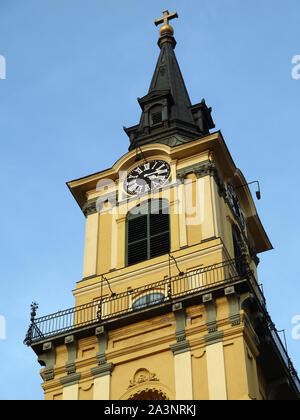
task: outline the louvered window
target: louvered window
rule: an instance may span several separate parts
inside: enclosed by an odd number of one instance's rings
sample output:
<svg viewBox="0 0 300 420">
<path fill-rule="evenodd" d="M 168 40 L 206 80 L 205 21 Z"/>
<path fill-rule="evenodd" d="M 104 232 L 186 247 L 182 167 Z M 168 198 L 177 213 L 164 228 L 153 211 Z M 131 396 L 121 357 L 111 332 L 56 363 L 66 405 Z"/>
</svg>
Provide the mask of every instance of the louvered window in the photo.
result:
<svg viewBox="0 0 300 420">
<path fill-rule="evenodd" d="M 158 124 L 162 122 L 162 113 L 160 112 L 155 112 L 157 113 L 153 113 L 152 116 L 152 123 L 153 125 Z"/>
<path fill-rule="evenodd" d="M 152 107 L 150 111 L 150 125 L 152 126 L 161 123 L 163 118 L 162 115 L 162 106 L 160 105 L 156 105 Z"/>
<path fill-rule="evenodd" d="M 169 214 L 169 206 L 167 200 L 152 200 L 131 211 L 127 217 L 127 265 L 131 265 L 168 253 L 170 250 L 170 237 Z"/>
</svg>

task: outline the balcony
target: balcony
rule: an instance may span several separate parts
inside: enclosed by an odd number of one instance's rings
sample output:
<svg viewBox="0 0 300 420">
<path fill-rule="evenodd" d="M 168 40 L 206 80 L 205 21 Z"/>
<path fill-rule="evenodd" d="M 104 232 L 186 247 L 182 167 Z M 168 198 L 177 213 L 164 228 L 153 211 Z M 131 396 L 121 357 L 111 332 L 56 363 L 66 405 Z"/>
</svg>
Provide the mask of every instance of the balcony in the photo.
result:
<svg viewBox="0 0 300 420">
<path fill-rule="evenodd" d="M 64 340 L 67 335 L 74 334 L 78 339 L 94 335 L 96 326 L 103 325 L 108 329 L 119 328 L 124 325 L 167 313 L 172 311 L 172 305 L 178 301 L 182 302 L 184 307 L 196 305 L 202 302 L 200 297 L 210 292 L 216 298 L 224 295 L 224 289 L 234 284 L 235 291 L 240 294 L 248 293 L 251 309 L 250 321 L 257 335 L 261 352 L 261 361 L 265 366 L 269 365 L 268 375 L 271 380 L 279 375 L 288 377 L 296 395 L 300 396 L 300 383 L 296 372 L 285 348 L 267 311 L 264 296 L 246 261 L 243 257 L 240 261 L 232 259 L 194 270 L 137 288 L 103 298 L 84 305 L 78 306 L 41 317 L 36 318 L 36 306 L 32 305 L 31 322 L 24 343 L 32 348 L 38 354 L 42 354 L 43 344 L 48 341 L 54 341 L 56 346 L 64 344 Z"/>
<path fill-rule="evenodd" d="M 236 282 L 244 278 L 249 270 L 249 266 L 243 266 L 240 261 L 238 265 L 235 260 L 229 260 L 224 262 L 214 264 L 210 266 L 204 267 L 179 275 L 124 292 L 100 299 L 84 305 L 78 306 L 38 318 L 32 317 L 30 326 L 25 339 L 24 343 L 29 346 L 39 342 L 65 333 L 69 333 L 83 328 L 84 327 L 102 324 L 114 320 L 130 316 L 152 309 L 159 308 L 168 308 L 179 299 L 189 300 L 193 297 L 197 296 L 203 292 L 208 293 L 210 290 Z M 149 295 L 153 296 L 151 300 L 144 299 Z"/>
</svg>

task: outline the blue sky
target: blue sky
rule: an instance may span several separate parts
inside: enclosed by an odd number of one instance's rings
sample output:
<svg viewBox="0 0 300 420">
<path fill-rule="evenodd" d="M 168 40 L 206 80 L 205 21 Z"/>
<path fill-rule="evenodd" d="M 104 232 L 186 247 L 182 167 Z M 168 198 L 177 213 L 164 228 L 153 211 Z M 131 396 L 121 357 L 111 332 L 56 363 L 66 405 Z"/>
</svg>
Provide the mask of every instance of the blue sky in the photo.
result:
<svg viewBox="0 0 300 420">
<path fill-rule="evenodd" d="M 299 296 L 299 151 L 299 115 L 300 81 L 292 78 L 292 58 L 300 53 L 300 0 L 216 0 L 160 1 L 130 0 L 109 3 L 102 0 L 0 0 L 0 55 L 5 57 L 7 68 L 6 80 L 0 79 L 0 119 L 1 145 L 0 164 L 2 193 L 0 254 L 2 258 L 0 269 L 1 282 L 0 313 L 6 320 L 6 340 L 0 340 L 0 399 L 43 399 L 39 369 L 35 354 L 22 344 L 29 322 L 31 301 L 36 300 L 40 306 L 38 316 L 73 306 L 74 302 L 71 291 L 82 275 L 85 220 L 66 186 L 66 182 L 112 166 L 119 157 L 127 152 L 128 138 L 121 127 L 137 124 L 140 114 L 136 98 L 147 93 L 159 52 L 157 45 L 158 32 L 152 21 L 162 16 L 162 10 L 178 11 L 179 17 L 173 24 L 177 42 L 176 53 L 192 102 L 197 104 L 204 97 L 208 105 L 212 107 L 216 128 L 221 130 L 236 164 L 243 172 L 248 182 L 259 179 L 263 198 L 256 204 L 259 215 L 274 247 L 273 251 L 260 255 L 259 278 L 264 287 L 268 309 L 278 329 L 285 328 L 289 351 L 296 368 L 300 373 L 300 341 L 292 338 L 292 318 L 300 313 Z"/>
</svg>

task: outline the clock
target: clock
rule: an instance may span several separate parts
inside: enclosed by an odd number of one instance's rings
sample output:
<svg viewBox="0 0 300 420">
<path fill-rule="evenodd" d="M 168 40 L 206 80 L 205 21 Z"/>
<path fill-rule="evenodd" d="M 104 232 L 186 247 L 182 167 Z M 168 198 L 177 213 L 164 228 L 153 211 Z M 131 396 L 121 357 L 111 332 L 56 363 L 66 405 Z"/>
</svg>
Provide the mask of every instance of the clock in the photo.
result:
<svg viewBox="0 0 300 420">
<path fill-rule="evenodd" d="M 146 161 L 138 166 L 130 172 L 126 179 L 124 183 L 124 188 L 127 193 L 133 195 L 141 195 L 157 189 L 162 186 L 169 177 L 171 170 L 169 165 L 167 162 L 160 160 L 152 160 L 150 161 Z"/>
<path fill-rule="evenodd" d="M 230 184 L 227 185 L 228 189 L 228 196 L 231 207 L 232 208 L 234 213 L 239 220 L 241 224 L 243 229 L 245 228 L 245 221 L 243 213 L 240 207 L 239 201 L 235 191 L 232 185 Z"/>
</svg>

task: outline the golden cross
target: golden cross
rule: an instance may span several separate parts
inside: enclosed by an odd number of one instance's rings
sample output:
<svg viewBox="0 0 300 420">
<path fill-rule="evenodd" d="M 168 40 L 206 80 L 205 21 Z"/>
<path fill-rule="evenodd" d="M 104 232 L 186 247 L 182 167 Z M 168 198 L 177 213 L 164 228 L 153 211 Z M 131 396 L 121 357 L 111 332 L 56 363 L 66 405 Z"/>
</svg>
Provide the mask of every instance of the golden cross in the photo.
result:
<svg viewBox="0 0 300 420">
<path fill-rule="evenodd" d="M 166 11 L 163 11 L 163 17 L 154 21 L 155 25 L 157 26 L 162 23 L 165 25 L 167 25 L 169 24 L 169 20 L 171 20 L 175 18 L 178 18 L 178 14 L 179 13 L 175 12 L 171 14 L 170 15 L 168 10 L 164 10 Z"/>
</svg>

